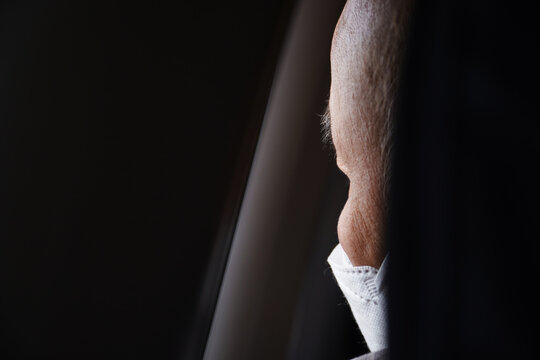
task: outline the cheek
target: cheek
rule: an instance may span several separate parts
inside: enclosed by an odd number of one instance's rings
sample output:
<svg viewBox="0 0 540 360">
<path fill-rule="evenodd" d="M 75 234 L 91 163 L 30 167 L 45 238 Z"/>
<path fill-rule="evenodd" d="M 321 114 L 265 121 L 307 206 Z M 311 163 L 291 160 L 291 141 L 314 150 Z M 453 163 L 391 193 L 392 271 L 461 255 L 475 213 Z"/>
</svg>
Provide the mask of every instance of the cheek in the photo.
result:
<svg viewBox="0 0 540 360">
<path fill-rule="evenodd" d="M 349 248 L 356 242 L 358 234 L 357 217 L 357 207 L 355 206 L 355 202 L 353 198 L 349 197 L 340 215 L 337 229 L 339 241 L 344 248 L 345 249 Z"/>
<path fill-rule="evenodd" d="M 365 197 L 365 188 L 351 184 L 348 199 L 340 215 L 337 229 L 339 241 L 343 249 L 351 261 L 355 265 L 367 265 L 379 267 L 384 257 L 384 247 L 382 241 L 382 224 L 380 220 L 382 217 L 373 206 L 373 202 L 369 202 Z"/>
</svg>

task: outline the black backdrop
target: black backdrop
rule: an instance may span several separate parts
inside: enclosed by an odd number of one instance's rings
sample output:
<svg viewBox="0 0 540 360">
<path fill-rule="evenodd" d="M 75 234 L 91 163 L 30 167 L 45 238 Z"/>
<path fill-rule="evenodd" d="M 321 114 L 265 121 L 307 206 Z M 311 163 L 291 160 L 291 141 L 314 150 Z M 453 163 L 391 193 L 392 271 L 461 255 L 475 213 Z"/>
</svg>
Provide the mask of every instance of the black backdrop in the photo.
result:
<svg viewBox="0 0 540 360">
<path fill-rule="evenodd" d="M 78 1 L 6 1 L 0 5 L 0 359 L 23 358 L 133 358 L 174 359 L 188 352 L 200 355 L 216 288 L 205 289 L 205 301 L 201 301 L 201 286 L 210 262 L 218 271 L 227 252 L 227 224 L 220 223 L 220 219 L 233 220 L 257 135 L 278 51 L 291 8 L 289 1 L 186 2 Z M 219 271 L 209 280 L 219 282 Z"/>
<path fill-rule="evenodd" d="M 538 137 L 539 62 L 538 41 L 540 37 L 537 15 L 533 5 L 500 1 L 429 1 L 418 1 L 404 75 L 398 115 L 393 205 L 393 219 L 389 228 L 394 263 L 392 268 L 391 335 L 392 357 L 396 359 L 517 359 L 534 358 L 538 351 L 539 298 L 536 289 L 538 283 L 539 225 L 539 171 L 540 144 Z"/>
<path fill-rule="evenodd" d="M 280 42 L 291 6 L 285 1 L 202 2 L 195 5 L 176 2 L 22 1 L 0 2 L 0 342 L 0 358 L 151 358 L 174 359 L 185 354 L 187 334 L 196 334 L 193 355 L 203 343 L 206 323 L 196 322 L 202 282 L 214 249 L 227 248 L 221 218 L 234 218 L 235 200 L 241 191 Z M 538 79 L 538 30 L 535 8 L 498 1 L 419 1 L 398 113 L 394 209 L 390 230 L 394 259 L 391 333 L 395 359 L 525 357 L 536 351 L 538 255 Z"/>
</svg>

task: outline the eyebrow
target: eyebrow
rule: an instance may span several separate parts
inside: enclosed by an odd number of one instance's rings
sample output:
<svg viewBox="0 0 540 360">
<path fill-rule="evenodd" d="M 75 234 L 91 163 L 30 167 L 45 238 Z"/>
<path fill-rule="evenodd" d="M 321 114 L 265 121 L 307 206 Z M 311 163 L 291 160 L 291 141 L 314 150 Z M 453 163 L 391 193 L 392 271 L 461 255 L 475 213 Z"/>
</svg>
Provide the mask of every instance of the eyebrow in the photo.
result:
<svg viewBox="0 0 540 360">
<path fill-rule="evenodd" d="M 330 115 L 329 106 L 327 105 L 325 112 L 320 117 L 322 140 L 323 144 L 330 149 L 331 153 L 335 156 L 336 152 L 332 136 L 331 127 L 331 119 Z"/>
</svg>

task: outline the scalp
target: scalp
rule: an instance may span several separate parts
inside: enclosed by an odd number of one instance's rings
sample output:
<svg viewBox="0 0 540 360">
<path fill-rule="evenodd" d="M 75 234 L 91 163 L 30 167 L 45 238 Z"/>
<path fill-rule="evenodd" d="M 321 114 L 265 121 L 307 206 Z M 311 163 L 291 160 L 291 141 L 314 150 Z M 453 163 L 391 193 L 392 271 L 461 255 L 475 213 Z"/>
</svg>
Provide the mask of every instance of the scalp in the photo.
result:
<svg viewBox="0 0 540 360">
<path fill-rule="evenodd" d="M 412 0 L 349 0 L 346 5 L 335 29 L 331 52 L 332 82 L 332 96 L 338 99 L 335 103 L 340 103 L 340 111 L 347 109 L 342 115 L 353 131 L 355 146 L 359 153 L 366 154 L 382 160 L 385 174 L 383 178 L 388 182 L 391 147 L 392 123 L 392 107 L 396 93 L 398 76 L 405 35 L 405 30 Z"/>
</svg>

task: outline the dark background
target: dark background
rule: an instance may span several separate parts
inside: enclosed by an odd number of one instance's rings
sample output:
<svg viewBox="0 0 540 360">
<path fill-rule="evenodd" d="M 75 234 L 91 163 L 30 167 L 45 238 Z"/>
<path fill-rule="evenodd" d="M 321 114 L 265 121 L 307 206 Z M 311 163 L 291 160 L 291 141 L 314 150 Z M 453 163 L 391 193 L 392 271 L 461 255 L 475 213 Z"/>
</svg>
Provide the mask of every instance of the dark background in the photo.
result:
<svg viewBox="0 0 540 360">
<path fill-rule="evenodd" d="M 291 1 L 265 1 L 143 2 L 123 1 L 2 1 L 0 5 L 0 267 L 0 358 L 134 358 L 173 359 L 187 353 L 200 354 L 209 322 L 232 227 L 258 133 L 277 58 L 292 7 Z M 202 289 L 203 279 L 215 285 Z"/>
<path fill-rule="evenodd" d="M 389 227 L 391 250 L 391 337 L 392 359 L 525 359 L 538 357 L 539 296 L 536 290 L 538 279 L 540 179 L 538 168 L 540 152 L 538 104 L 540 80 L 538 42 L 540 35 L 537 13 L 532 3 L 511 4 L 504 1 L 428 1 L 418 0 L 405 66 L 398 110 L 392 222 Z"/>
<path fill-rule="evenodd" d="M 199 358 L 202 352 L 230 240 L 277 59 L 291 14 L 291 1 L 204 2 L 192 5 L 178 2 L 20 1 L 0 2 L 0 333 L 0 358 L 92 359 L 97 358 L 149 358 L 154 359 Z M 537 351 L 538 297 L 534 289 L 538 281 L 538 105 L 539 71 L 537 13 L 532 5 L 515 5 L 500 1 L 425 1 L 418 0 L 397 111 L 394 189 L 389 235 L 391 250 L 391 343 L 395 359 L 528 358 Z M 330 246 L 315 243 L 298 304 L 289 357 L 331 355 L 353 356 L 365 350 L 356 334 L 315 327 L 314 318 L 324 324 L 341 324 L 335 329 L 354 329 L 343 301 L 337 321 L 327 306 L 339 292 L 328 275 L 322 284 L 317 274 Z M 328 181 L 330 188 L 341 189 L 344 183 L 335 173 Z M 341 198 L 329 192 L 329 206 L 339 208 Z"/>
</svg>

